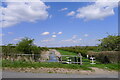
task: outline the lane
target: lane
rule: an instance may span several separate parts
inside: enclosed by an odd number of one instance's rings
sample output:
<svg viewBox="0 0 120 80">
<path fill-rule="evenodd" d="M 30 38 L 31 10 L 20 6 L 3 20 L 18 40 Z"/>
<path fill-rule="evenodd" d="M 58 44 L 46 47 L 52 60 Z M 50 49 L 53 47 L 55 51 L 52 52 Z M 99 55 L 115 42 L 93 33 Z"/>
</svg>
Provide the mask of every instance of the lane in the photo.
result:
<svg viewBox="0 0 120 80">
<path fill-rule="evenodd" d="M 93 74 L 87 75 L 73 74 L 64 74 L 50 73 L 31 73 L 17 72 L 7 71 L 3 71 L 2 76 L 4 78 L 118 78 L 118 74 L 100 74 L 102 75 L 98 74 Z"/>
</svg>

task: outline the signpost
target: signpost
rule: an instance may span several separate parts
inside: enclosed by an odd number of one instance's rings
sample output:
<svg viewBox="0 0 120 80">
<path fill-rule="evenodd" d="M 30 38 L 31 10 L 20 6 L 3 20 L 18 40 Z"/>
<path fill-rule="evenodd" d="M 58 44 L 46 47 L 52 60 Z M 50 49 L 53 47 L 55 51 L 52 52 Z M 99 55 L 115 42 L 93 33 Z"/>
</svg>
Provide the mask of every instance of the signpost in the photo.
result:
<svg viewBox="0 0 120 80">
<path fill-rule="evenodd" d="M 71 64 L 71 60 L 70 57 L 66 57 L 67 59 L 67 63 L 70 64 Z"/>
<path fill-rule="evenodd" d="M 89 64 L 96 64 L 95 61 L 95 57 L 90 57 L 90 59 L 92 63 Z"/>
</svg>

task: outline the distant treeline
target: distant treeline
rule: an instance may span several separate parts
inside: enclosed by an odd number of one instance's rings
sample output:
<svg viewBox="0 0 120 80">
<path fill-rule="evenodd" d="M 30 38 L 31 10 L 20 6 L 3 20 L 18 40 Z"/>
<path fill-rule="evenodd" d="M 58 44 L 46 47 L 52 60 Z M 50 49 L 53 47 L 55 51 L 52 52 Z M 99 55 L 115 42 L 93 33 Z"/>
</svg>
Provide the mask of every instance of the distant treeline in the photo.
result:
<svg viewBox="0 0 120 80">
<path fill-rule="evenodd" d="M 75 54 L 81 53 L 83 55 L 81 56 L 86 56 L 87 51 L 98 51 L 98 46 L 73 46 L 69 47 L 58 47 L 54 48 L 57 49 L 67 51 L 77 53 Z"/>
<path fill-rule="evenodd" d="M 73 52 L 77 54 L 78 53 L 80 53 L 84 56 L 86 56 L 86 53 L 89 51 L 99 52 L 102 51 L 119 51 L 120 49 L 120 36 L 116 35 L 108 35 L 108 36 L 104 38 L 99 40 L 101 43 L 97 45 L 99 46 L 80 46 L 64 47 L 57 47 L 54 49 L 58 49 L 68 51 Z M 2 53 L 6 55 L 11 54 L 20 54 L 18 53 L 27 54 L 38 54 L 42 51 L 46 50 L 50 50 L 46 47 L 40 47 L 34 44 L 34 39 L 26 38 L 24 38 L 16 44 L 10 44 L 3 46 L 2 47 Z"/>
</svg>

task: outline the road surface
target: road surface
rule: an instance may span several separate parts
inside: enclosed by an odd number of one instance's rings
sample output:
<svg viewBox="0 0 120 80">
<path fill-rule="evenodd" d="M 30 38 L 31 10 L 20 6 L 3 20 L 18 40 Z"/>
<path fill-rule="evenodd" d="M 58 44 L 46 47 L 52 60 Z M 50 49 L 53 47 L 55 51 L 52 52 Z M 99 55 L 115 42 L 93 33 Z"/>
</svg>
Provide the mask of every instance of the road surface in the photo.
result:
<svg viewBox="0 0 120 80">
<path fill-rule="evenodd" d="M 3 71 L 2 76 L 4 78 L 118 78 L 118 74 L 92 74 L 88 75 L 78 74 L 64 74 L 50 73 L 31 73 L 17 72 L 7 71 Z"/>
</svg>

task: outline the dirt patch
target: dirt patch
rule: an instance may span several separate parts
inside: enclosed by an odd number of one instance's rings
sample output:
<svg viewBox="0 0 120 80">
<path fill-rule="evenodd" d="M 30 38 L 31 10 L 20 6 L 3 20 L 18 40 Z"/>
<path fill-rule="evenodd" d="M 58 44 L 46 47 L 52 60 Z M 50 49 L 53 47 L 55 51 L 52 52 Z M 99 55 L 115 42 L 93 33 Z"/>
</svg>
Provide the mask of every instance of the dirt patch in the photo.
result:
<svg viewBox="0 0 120 80">
<path fill-rule="evenodd" d="M 92 70 L 85 70 L 75 69 L 71 69 L 57 68 L 46 68 L 40 67 L 42 68 L 3 68 L 3 70 L 10 71 L 20 72 L 24 72 L 29 73 L 29 72 L 36 73 L 58 73 L 71 74 L 82 74 L 86 75 L 95 74 L 114 74 L 118 73 L 114 71 L 110 71 L 97 68 L 91 68 L 94 70 L 90 71 Z"/>
<path fill-rule="evenodd" d="M 103 69 L 98 68 L 94 67 L 91 67 L 94 72 L 94 73 L 91 74 L 117 74 L 119 72 L 116 71 Z"/>
</svg>

